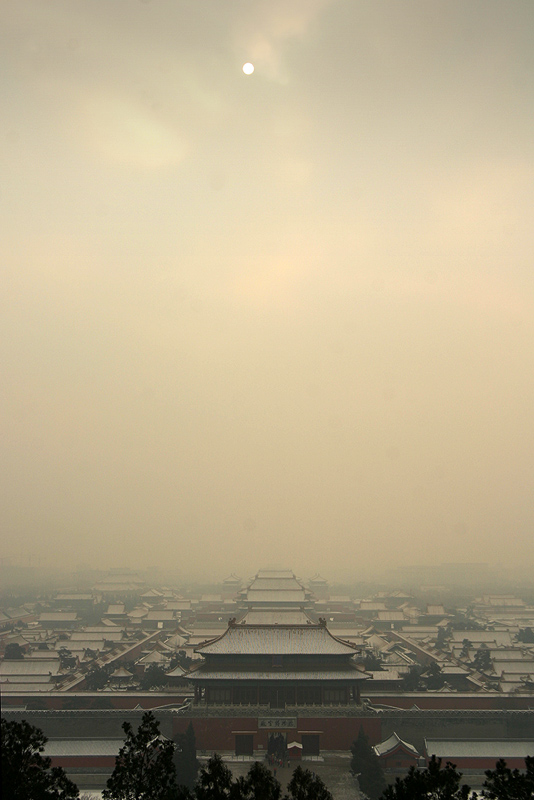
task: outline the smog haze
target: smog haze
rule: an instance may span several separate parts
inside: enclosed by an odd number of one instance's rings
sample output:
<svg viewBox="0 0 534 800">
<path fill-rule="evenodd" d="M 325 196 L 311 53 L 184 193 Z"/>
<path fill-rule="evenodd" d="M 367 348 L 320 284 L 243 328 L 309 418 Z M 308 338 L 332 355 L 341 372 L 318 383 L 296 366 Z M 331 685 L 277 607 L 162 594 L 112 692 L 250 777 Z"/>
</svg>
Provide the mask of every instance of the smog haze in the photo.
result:
<svg viewBox="0 0 534 800">
<path fill-rule="evenodd" d="M 250 574 L 263 564 L 278 563 L 331 577 L 413 563 L 480 562 L 526 567 L 534 562 L 534 159 L 533 154 L 534 4 L 524 2 L 307 0 L 151 0 L 50 0 L 4 0 L 0 14 L 2 106 L 1 364 L 3 556 L 11 563 L 108 566 L 172 565 L 192 575 Z"/>
</svg>

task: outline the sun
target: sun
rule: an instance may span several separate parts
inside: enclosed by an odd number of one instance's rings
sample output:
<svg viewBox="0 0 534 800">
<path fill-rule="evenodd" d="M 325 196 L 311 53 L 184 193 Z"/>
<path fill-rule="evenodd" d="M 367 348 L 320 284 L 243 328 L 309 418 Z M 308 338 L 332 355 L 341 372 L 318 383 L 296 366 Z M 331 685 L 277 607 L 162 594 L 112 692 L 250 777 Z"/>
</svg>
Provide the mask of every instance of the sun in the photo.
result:
<svg viewBox="0 0 534 800">
<path fill-rule="evenodd" d="M 248 62 L 243 65 L 242 70 L 245 75 L 251 75 L 254 71 L 254 66 L 252 63 Z"/>
</svg>

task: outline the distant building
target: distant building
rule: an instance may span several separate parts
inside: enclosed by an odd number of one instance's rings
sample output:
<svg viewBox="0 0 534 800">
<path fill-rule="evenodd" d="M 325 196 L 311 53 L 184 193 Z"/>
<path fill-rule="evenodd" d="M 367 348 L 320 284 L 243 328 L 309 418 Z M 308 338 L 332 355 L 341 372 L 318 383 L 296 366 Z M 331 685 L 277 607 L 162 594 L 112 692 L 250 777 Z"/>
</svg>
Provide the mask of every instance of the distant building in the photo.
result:
<svg viewBox="0 0 534 800">
<path fill-rule="evenodd" d="M 284 607 L 289 608 L 302 608 L 311 604 L 311 594 L 296 577 L 291 570 L 259 570 L 247 589 L 240 593 L 240 604 L 245 608 L 268 608 L 272 609 Z"/>
</svg>

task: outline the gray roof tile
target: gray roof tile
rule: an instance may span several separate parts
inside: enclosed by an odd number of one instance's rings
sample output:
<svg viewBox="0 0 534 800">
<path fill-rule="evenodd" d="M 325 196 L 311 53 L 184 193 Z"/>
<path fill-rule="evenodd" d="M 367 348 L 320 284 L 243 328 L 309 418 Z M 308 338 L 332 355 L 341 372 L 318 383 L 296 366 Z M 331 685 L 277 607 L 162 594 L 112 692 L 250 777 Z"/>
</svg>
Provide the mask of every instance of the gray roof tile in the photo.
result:
<svg viewBox="0 0 534 800">
<path fill-rule="evenodd" d="M 219 637 L 195 650 L 203 655 L 354 655 L 354 648 L 331 635 L 323 625 L 289 626 L 257 626 L 237 625 L 230 627 Z"/>
</svg>

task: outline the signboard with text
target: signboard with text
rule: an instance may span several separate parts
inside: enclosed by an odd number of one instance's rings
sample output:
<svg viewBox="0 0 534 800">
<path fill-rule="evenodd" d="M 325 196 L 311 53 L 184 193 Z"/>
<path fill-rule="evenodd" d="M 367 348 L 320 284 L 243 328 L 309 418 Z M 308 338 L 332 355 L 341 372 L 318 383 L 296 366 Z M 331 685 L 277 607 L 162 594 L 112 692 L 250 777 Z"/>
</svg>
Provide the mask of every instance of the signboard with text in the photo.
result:
<svg viewBox="0 0 534 800">
<path fill-rule="evenodd" d="M 278 729 L 297 728 L 297 717 L 274 717 L 272 718 L 258 718 L 258 728 Z"/>
</svg>

